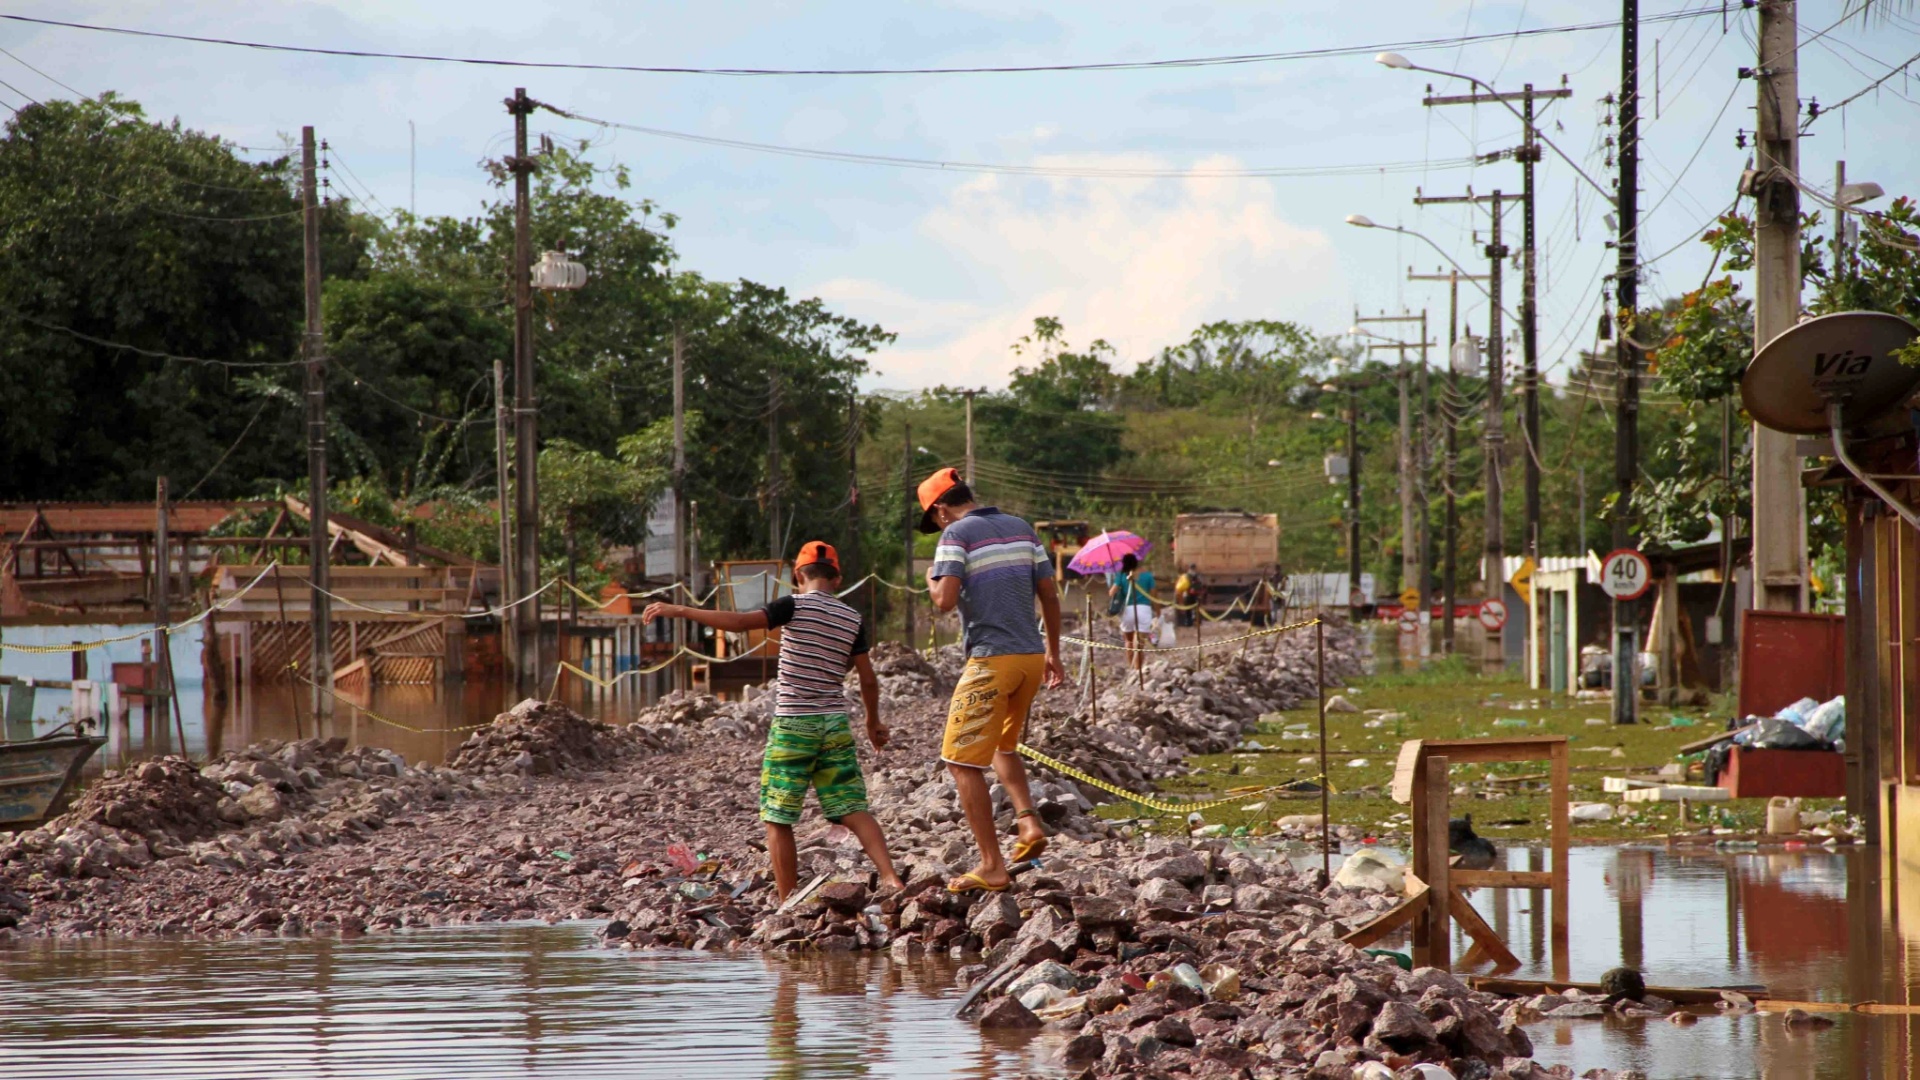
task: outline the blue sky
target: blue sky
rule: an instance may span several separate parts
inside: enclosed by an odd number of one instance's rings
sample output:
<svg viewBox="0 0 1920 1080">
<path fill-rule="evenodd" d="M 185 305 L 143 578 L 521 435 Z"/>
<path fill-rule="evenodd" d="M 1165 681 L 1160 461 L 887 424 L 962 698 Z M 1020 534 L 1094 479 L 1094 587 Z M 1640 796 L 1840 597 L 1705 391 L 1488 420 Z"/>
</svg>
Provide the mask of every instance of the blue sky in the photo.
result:
<svg viewBox="0 0 1920 1080">
<path fill-rule="evenodd" d="M 1351 212 L 1421 230 L 1477 272 L 1485 267 L 1464 208 L 1412 206 L 1413 195 L 1520 189 L 1518 165 L 1457 166 L 1469 155 L 1515 145 L 1519 124 L 1497 107 L 1422 108 L 1423 88 L 1460 94 L 1467 84 L 1377 66 L 1368 55 L 1145 71 L 932 76 L 746 77 L 523 70 L 267 52 L 1 22 L 0 45 L 53 78 L 89 94 L 108 88 L 246 146 L 271 147 L 310 122 L 335 149 L 335 188 L 422 213 L 471 214 L 490 193 L 479 162 L 510 144 L 503 98 L 521 84 L 536 98 L 594 117 L 700 135 L 835 151 L 1028 166 L 1184 172 L 1164 178 L 987 175 L 885 168 L 745 152 L 622 131 L 602 135 L 603 154 L 632 168 L 636 191 L 682 217 L 675 239 L 685 268 L 783 285 L 901 334 L 877 360 L 873 388 L 1002 384 L 1016 360 L 1007 347 L 1039 315 L 1059 315 L 1075 345 L 1102 336 L 1131 364 L 1211 319 L 1284 318 L 1340 333 L 1357 305 L 1369 312 L 1426 306 L 1444 336 L 1445 287 L 1406 283 L 1407 267 L 1431 273 L 1441 258 L 1417 240 L 1344 225 Z M 575 62 L 714 67 L 901 67 L 1078 63 L 1320 49 L 1571 25 L 1618 17 L 1601 5 L 1553 2 L 887 4 L 712 3 L 519 5 L 496 2 L 178 3 L 20 0 L 8 13 L 189 34 L 343 48 Z M 1669 297 L 1697 287 L 1708 262 L 1702 245 L 1682 243 L 1728 205 L 1745 158 L 1734 131 L 1752 127 L 1753 88 L 1735 70 L 1755 63 L 1751 12 L 1728 10 L 1642 28 L 1644 256 L 1680 247 L 1650 267 L 1642 296 Z M 1474 74 L 1505 89 L 1570 85 L 1575 95 L 1546 112 L 1545 131 L 1605 184 L 1602 97 L 1619 84 L 1618 32 L 1610 28 L 1405 52 L 1418 64 Z M 1598 197 L 1550 153 L 1540 170 L 1541 362 L 1550 371 L 1593 338 L 1601 275 L 1613 259 Z M 1893 193 L 1920 193 L 1919 65 L 1814 126 L 1803 146 L 1802 174 L 1829 187 L 1836 158 Z M 1920 52 L 1920 16 L 1868 25 L 1847 21 L 1801 49 L 1801 97 L 1831 105 Z M 0 55 L 0 100 L 70 96 L 53 82 Z M 1841 19 L 1840 0 L 1801 3 L 1802 42 Z M 1386 167 L 1329 175 L 1235 178 L 1219 172 L 1329 165 Z M 597 129 L 543 113 L 535 128 L 574 139 Z M 1486 303 L 1463 287 L 1467 322 L 1484 331 Z M 1708 5 L 1645 0 L 1644 17 Z M 417 170 L 409 170 L 409 120 L 417 131 Z M 1658 119 L 1652 118 L 1656 41 L 1659 55 Z M 1518 248 L 1519 213 L 1510 216 L 1506 242 Z"/>
</svg>

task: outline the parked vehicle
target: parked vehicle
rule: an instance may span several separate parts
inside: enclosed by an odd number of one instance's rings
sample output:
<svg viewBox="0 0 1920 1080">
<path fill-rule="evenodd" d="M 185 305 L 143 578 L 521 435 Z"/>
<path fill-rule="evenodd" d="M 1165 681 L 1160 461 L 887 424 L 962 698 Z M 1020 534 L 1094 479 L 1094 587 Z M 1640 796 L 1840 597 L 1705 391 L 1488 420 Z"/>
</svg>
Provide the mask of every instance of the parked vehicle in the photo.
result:
<svg viewBox="0 0 1920 1080">
<path fill-rule="evenodd" d="M 1175 517 L 1172 560 L 1178 572 L 1196 565 L 1205 583 L 1202 604 L 1204 610 L 1217 614 L 1239 602 L 1243 611 L 1254 598 L 1254 591 L 1263 581 L 1280 588 L 1278 560 L 1279 525 L 1277 515 L 1231 511 L 1182 514 Z"/>
</svg>

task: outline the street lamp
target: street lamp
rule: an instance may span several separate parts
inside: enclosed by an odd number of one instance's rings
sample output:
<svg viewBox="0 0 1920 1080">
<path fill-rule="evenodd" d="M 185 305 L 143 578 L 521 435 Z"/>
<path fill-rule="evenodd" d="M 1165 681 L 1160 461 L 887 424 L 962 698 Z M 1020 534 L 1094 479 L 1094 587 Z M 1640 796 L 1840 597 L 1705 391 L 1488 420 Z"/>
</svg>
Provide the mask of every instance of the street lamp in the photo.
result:
<svg viewBox="0 0 1920 1080">
<path fill-rule="evenodd" d="M 1556 153 L 1611 204 L 1618 205 L 1614 194 L 1595 180 L 1572 158 L 1563 151 L 1535 126 L 1529 123 L 1524 115 L 1502 96 L 1488 83 L 1469 75 L 1416 65 L 1399 53 L 1383 52 L 1375 56 L 1375 62 L 1392 69 L 1418 71 L 1466 81 L 1486 91 L 1492 99 L 1498 101 L 1531 130 L 1532 134 Z"/>
<path fill-rule="evenodd" d="M 1462 279 L 1468 280 L 1491 301 L 1492 296 L 1488 289 L 1483 285 L 1443 248 L 1429 237 L 1419 231 L 1401 226 L 1381 225 L 1362 214 L 1350 214 L 1345 217 L 1345 222 L 1359 228 L 1377 229 L 1404 234 L 1420 239 L 1439 253 L 1458 271 Z M 1518 322 L 1517 316 L 1503 306 L 1500 310 L 1509 318 Z"/>
</svg>

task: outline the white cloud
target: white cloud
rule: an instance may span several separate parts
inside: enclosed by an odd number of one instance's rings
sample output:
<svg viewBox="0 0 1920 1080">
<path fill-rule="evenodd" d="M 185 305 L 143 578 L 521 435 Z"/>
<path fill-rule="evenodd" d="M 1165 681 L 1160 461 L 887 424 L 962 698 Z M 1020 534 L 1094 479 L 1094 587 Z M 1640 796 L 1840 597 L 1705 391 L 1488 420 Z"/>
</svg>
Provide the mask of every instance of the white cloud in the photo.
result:
<svg viewBox="0 0 1920 1080">
<path fill-rule="evenodd" d="M 949 269 L 932 280 L 959 283 L 959 295 L 907 295 L 898 284 L 843 278 L 809 289 L 856 317 L 876 321 L 900 334 L 899 342 L 875 359 L 881 386 L 1002 385 L 1018 361 L 1007 348 L 1040 316 L 1058 315 L 1075 347 L 1103 337 L 1117 348 L 1124 363 L 1138 362 L 1214 319 L 1272 317 L 1329 325 L 1344 318 L 1349 293 L 1326 235 L 1286 221 L 1272 183 L 1189 175 L 1174 179 L 1128 180 L 986 176 L 966 182 L 919 222 L 918 231 Z M 1165 161 L 1148 155 L 1043 158 L 1034 164 L 1109 168 L 1165 168 Z M 1234 158 L 1217 157 L 1193 164 L 1198 173 L 1238 167 Z"/>
</svg>

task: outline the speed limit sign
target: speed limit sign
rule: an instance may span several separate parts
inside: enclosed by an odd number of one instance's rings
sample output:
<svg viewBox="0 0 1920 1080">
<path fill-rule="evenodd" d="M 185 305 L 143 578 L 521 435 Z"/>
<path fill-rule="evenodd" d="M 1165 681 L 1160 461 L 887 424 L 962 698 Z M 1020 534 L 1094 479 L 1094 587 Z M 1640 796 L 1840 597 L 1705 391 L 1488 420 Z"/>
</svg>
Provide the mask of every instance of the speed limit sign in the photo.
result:
<svg viewBox="0 0 1920 1080">
<path fill-rule="evenodd" d="M 1600 587 L 1612 599 L 1626 601 L 1637 599 L 1647 591 L 1651 583 L 1651 565 L 1644 555 L 1634 549 L 1617 549 L 1606 556 L 1601 565 Z"/>
</svg>

